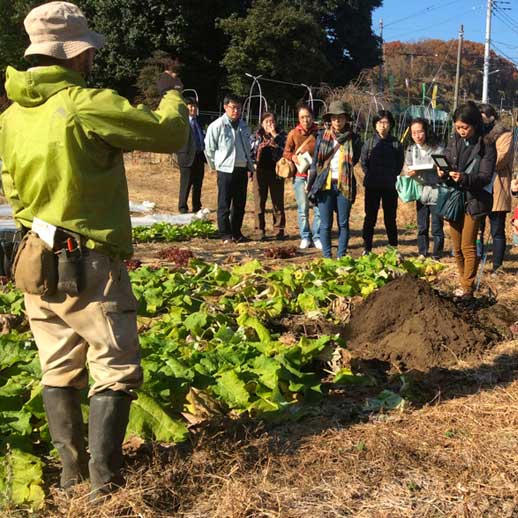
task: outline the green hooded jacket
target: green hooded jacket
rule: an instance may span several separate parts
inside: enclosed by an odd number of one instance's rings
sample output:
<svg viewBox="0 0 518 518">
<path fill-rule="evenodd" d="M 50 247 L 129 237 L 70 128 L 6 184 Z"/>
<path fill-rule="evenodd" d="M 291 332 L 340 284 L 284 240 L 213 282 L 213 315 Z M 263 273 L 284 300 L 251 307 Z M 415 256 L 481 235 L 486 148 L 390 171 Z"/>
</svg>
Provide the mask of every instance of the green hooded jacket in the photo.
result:
<svg viewBox="0 0 518 518">
<path fill-rule="evenodd" d="M 111 256 L 125 258 L 133 254 L 128 192 L 122 152 L 136 150 L 163 153 L 171 153 L 180 149 L 186 142 L 189 129 L 187 108 L 178 92 L 170 91 L 165 94 L 157 110 L 153 111 L 142 105 L 135 107 L 111 89 L 87 89 L 81 74 L 59 66 L 35 67 L 24 73 L 8 66 L 6 74 L 6 91 L 13 104 L 0 115 L 0 155 L 4 193 L 12 205 L 15 221 L 31 229 L 33 218 L 37 217 L 49 223 L 80 234 L 86 238 L 86 246 Z"/>
</svg>

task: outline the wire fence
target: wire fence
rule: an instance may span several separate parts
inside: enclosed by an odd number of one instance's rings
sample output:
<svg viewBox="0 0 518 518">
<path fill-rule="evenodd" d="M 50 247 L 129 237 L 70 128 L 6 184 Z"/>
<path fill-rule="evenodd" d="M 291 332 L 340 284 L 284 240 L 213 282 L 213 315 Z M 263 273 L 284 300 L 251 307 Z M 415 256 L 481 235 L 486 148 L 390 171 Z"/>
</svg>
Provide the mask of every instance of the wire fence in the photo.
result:
<svg viewBox="0 0 518 518">
<path fill-rule="evenodd" d="M 429 121 L 432 130 L 439 143 L 446 145 L 453 130 L 453 126 L 450 114 L 433 109 L 431 105 L 404 106 L 397 110 L 393 109 L 389 104 L 369 94 L 361 94 L 365 96 L 370 95 L 371 99 L 368 103 L 362 103 L 357 110 L 353 109 L 353 128 L 365 141 L 372 136 L 374 131 L 372 121 L 374 115 L 379 109 L 392 108 L 395 118 L 395 125 L 393 129 L 393 135 L 406 145 L 410 143 L 408 132 L 410 121 L 416 117 L 422 117 Z M 144 152 L 125 153 L 125 163 L 129 165 L 168 165 L 177 166 L 175 155 Z M 275 113 L 278 126 L 287 132 L 298 124 L 296 109 L 285 101 L 281 103 L 268 105 L 268 111 Z M 504 124 L 513 130 L 514 164 L 515 175 L 518 171 L 518 137 L 517 118 L 515 112 L 509 112 L 504 119 Z M 208 125 L 224 113 L 222 103 L 216 111 L 205 110 L 199 112 L 199 120 L 202 127 L 206 129 Z M 248 122 L 251 132 L 255 131 L 259 126 L 259 115 L 250 112 Z M 316 116 L 317 121 L 322 125 L 323 109 Z"/>
</svg>

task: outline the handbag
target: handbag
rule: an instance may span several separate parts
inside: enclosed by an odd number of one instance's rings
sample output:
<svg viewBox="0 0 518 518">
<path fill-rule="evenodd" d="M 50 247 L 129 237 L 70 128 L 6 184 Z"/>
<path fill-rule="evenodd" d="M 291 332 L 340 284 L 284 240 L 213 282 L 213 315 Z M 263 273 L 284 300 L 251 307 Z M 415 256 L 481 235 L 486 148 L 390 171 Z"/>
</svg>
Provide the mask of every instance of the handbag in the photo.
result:
<svg viewBox="0 0 518 518">
<path fill-rule="evenodd" d="M 296 166 L 293 161 L 283 157 L 277 161 L 275 169 L 277 176 L 284 179 L 291 178 L 295 175 L 297 170 Z M 314 135 L 311 135 L 305 139 L 305 140 L 297 149 L 294 153 L 296 156 L 300 151 L 305 145 Z"/>
<path fill-rule="evenodd" d="M 398 193 L 399 198 L 404 202 L 418 201 L 421 197 L 422 193 L 422 185 L 415 180 L 409 176 L 398 176 L 396 183 L 396 189 Z"/>
<path fill-rule="evenodd" d="M 439 188 L 438 197 L 436 206 L 437 214 L 446 220 L 452 222 L 457 222 L 461 220 L 466 211 L 466 195 L 464 191 L 455 185 L 449 186 L 440 183 L 438 187 Z M 463 174 L 471 174 L 475 168 L 480 164 L 480 157 L 475 157 L 464 170 Z"/>
<path fill-rule="evenodd" d="M 277 176 L 284 179 L 293 177 L 296 171 L 296 167 L 294 163 L 290 160 L 283 157 L 276 163 L 275 171 Z"/>
<path fill-rule="evenodd" d="M 436 207 L 437 214 L 448 221 L 455 222 L 459 221 L 463 216 L 465 212 L 465 192 L 453 186 L 447 186 L 439 183 L 438 189 L 439 189 Z"/>
</svg>

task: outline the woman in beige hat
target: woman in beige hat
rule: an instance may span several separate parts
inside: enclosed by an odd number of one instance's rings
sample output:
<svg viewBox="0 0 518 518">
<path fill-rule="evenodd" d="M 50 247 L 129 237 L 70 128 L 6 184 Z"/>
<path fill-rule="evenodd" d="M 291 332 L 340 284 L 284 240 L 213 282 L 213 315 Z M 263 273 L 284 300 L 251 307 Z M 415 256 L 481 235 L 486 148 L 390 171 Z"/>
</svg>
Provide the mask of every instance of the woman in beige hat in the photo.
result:
<svg viewBox="0 0 518 518">
<path fill-rule="evenodd" d="M 308 181 L 308 190 L 310 197 L 315 198 L 319 208 L 320 216 L 320 235 L 323 257 L 331 258 L 331 230 L 335 211 L 337 215 L 339 231 L 337 257 L 340 258 L 346 254 L 349 240 L 349 215 L 356 196 L 356 180 L 354 174 L 354 166 L 359 162 L 362 144 L 359 136 L 352 131 L 350 107 L 344 101 L 333 101 L 323 119 L 330 125 L 329 129 L 323 130 L 318 135 Z"/>
</svg>

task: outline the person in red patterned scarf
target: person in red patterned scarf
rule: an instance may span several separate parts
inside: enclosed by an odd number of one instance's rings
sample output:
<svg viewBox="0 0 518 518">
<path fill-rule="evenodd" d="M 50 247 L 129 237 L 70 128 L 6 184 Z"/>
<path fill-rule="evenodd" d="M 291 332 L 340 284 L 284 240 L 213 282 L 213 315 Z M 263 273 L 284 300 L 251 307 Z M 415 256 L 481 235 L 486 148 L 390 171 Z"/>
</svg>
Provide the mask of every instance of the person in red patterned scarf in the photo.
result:
<svg viewBox="0 0 518 518">
<path fill-rule="evenodd" d="M 362 145 L 360 137 L 351 130 L 351 109 L 344 101 L 333 101 L 324 117 L 324 121 L 330 123 L 329 129 L 322 130 L 318 135 L 308 181 L 308 192 L 311 200 L 314 197 L 318 204 L 321 219 L 320 230 L 323 257 L 331 258 L 331 230 L 335 211 L 336 211 L 339 229 L 339 234 L 337 256 L 339 258 L 345 255 L 347 251 L 349 236 L 349 215 L 356 196 L 356 180 L 354 174 L 354 167 L 360 158 Z"/>
<path fill-rule="evenodd" d="M 320 220 L 319 210 L 317 206 L 314 207 L 313 216 L 313 223 L 312 230 L 310 230 L 309 212 L 310 206 L 307 196 L 306 190 L 309 164 L 303 162 L 303 156 L 313 156 L 318 130 L 318 126 L 314 122 L 312 109 L 306 104 L 300 104 L 297 109 L 298 117 L 298 125 L 289 132 L 286 142 L 283 157 L 293 162 L 297 168 L 294 178 L 294 189 L 298 210 L 298 223 L 301 239 L 299 248 L 306 249 L 313 245 L 317 248 L 321 249 L 321 243 L 319 238 Z"/>
</svg>

